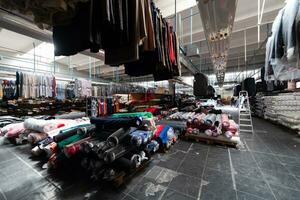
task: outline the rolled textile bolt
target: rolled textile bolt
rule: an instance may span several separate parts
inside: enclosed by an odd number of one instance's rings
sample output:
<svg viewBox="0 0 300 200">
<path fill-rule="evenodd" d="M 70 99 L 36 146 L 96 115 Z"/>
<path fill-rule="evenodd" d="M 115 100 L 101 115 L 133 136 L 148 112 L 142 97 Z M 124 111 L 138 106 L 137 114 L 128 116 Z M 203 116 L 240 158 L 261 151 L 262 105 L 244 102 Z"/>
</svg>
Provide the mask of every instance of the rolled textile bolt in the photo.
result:
<svg viewBox="0 0 300 200">
<path fill-rule="evenodd" d="M 64 154 L 62 153 L 56 153 L 54 154 L 49 158 L 48 163 L 48 167 L 51 168 L 58 168 L 61 164 L 65 162 L 66 158 Z"/>
<path fill-rule="evenodd" d="M 225 134 L 224 134 L 226 138 L 231 139 L 233 137 L 233 133 L 229 131 L 226 131 Z"/>
<path fill-rule="evenodd" d="M 81 144 L 80 146 L 80 150 L 83 152 L 88 154 L 92 152 L 94 147 L 98 142 L 99 144 L 99 141 L 97 140 L 89 140 L 91 141 L 86 141 Z"/>
<path fill-rule="evenodd" d="M 225 129 L 229 127 L 230 126 L 229 119 L 227 114 L 223 114 L 221 115 L 222 121 L 222 125 L 224 129 L 225 127 Z"/>
<path fill-rule="evenodd" d="M 31 151 L 32 154 L 36 156 L 42 155 L 41 154 L 44 150 L 44 148 L 48 145 L 53 142 L 53 139 L 51 137 L 47 137 L 47 138 L 39 142 L 36 147 L 34 147 Z"/>
<path fill-rule="evenodd" d="M 125 136 L 129 135 L 129 131 L 125 131 L 125 129 L 123 128 L 121 128 L 115 132 L 107 138 L 107 141 L 111 147 L 114 147 L 118 145 L 119 144 L 119 140 L 120 142 Z"/>
<path fill-rule="evenodd" d="M 131 144 L 132 144 L 137 147 L 141 146 L 143 143 L 143 138 L 140 136 L 135 135 L 131 137 Z"/>
<path fill-rule="evenodd" d="M 200 129 L 195 129 L 197 128 L 193 129 L 192 133 L 196 135 L 198 135 L 200 133 L 199 130 Z"/>
<path fill-rule="evenodd" d="M 113 169 L 107 169 L 103 174 L 103 180 L 109 180 L 107 181 L 112 180 L 115 178 L 116 174 L 115 170 Z"/>
<path fill-rule="evenodd" d="M 77 129 L 77 133 L 80 134 L 84 134 L 88 136 L 89 136 L 96 130 L 96 126 L 91 124 L 91 125 L 84 126 Z"/>
<path fill-rule="evenodd" d="M 204 120 L 206 125 L 207 124 L 209 126 L 213 126 L 216 120 L 216 115 L 214 114 L 208 114 L 205 118 Z"/>
<path fill-rule="evenodd" d="M 159 143 L 157 141 L 153 140 L 148 144 L 147 145 L 145 149 L 148 153 L 154 153 L 158 151 L 159 149 Z"/>
<path fill-rule="evenodd" d="M 206 129 L 208 130 L 205 130 L 205 134 L 208 136 L 212 136 L 212 131 L 210 129 Z"/>
<path fill-rule="evenodd" d="M 53 137 L 53 140 L 58 143 L 58 142 L 63 141 L 63 140 L 72 136 L 76 134 L 77 134 L 77 129 L 75 126 L 74 128 L 63 130 L 61 130 L 59 134 Z"/>
<path fill-rule="evenodd" d="M 106 163 L 110 163 L 121 157 L 127 153 L 134 148 L 131 146 L 127 146 L 119 145 L 117 146 L 112 148 L 104 152 L 103 157 L 103 158 Z"/>
<path fill-rule="evenodd" d="M 55 116 L 56 119 L 75 119 L 82 118 L 86 116 L 86 113 L 84 112 L 71 112 L 71 113 L 59 115 Z"/>
<path fill-rule="evenodd" d="M 214 126 L 218 127 L 221 126 L 222 122 L 221 124 L 222 120 L 221 116 L 219 113 L 217 116 L 216 114 L 216 119 L 214 125 Z"/>
<path fill-rule="evenodd" d="M 131 118 L 117 118 L 113 117 L 107 118 L 93 118 L 93 116 L 90 120 L 91 124 L 95 124 L 97 127 L 97 129 L 109 129 L 113 128 L 118 129 L 116 128 L 121 128 L 128 127 L 126 128 L 133 127 L 138 127 L 142 124 L 143 120 L 143 119 L 139 117 Z"/>
<path fill-rule="evenodd" d="M 49 157 L 50 157 L 54 154 L 58 152 L 58 148 L 57 143 L 53 142 L 44 147 L 44 151 L 46 152 L 48 158 Z"/>
<path fill-rule="evenodd" d="M 70 157 L 74 155 L 78 152 L 80 151 L 80 145 L 85 142 L 91 140 L 91 137 L 87 137 L 89 138 L 85 138 L 74 143 L 68 145 L 64 147 L 64 152 L 67 157 Z"/>
<path fill-rule="evenodd" d="M 47 138 L 49 136 L 45 133 L 30 133 L 28 136 L 28 142 L 32 144 L 35 144 Z"/>
<path fill-rule="evenodd" d="M 134 137 L 135 136 L 141 138 L 137 140 L 143 140 L 141 141 L 142 143 L 137 146 L 140 146 L 141 144 L 145 144 L 150 141 L 153 135 L 153 133 L 154 132 L 150 131 L 137 130 L 130 133 L 130 135 Z"/>
<path fill-rule="evenodd" d="M 131 160 L 131 165 L 135 167 L 133 168 L 138 168 L 141 164 L 142 163 L 142 159 L 141 155 L 137 154 L 135 154 L 132 156 L 130 162 Z"/>
</svg>

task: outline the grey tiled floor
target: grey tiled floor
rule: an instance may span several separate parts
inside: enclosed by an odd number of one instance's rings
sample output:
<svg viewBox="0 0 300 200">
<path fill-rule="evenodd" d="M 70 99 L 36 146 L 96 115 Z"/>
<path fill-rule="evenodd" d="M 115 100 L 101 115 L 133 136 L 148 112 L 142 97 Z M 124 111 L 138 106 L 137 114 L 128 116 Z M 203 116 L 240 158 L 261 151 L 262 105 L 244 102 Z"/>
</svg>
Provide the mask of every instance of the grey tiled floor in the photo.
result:
<svg viewBox="0 0 300 200">
<path fill-rule="evenodd" d="M 209 200 L 260 200 L 264 199 L 277 200 L 300 200 L 300 140 L 296 134 L 260 119 L 254 119 L 255 134 L 251 135 L 247 134 L 241 136 L 244 148 L 239 150 L 190 142 L 180 141 L 166 154 L 157 154 L 147 168 L 136 176 L 122 188 L 113 189 L 106 185 L 92 182 L 82 173 L 62 172 L 49 172 L 43 168 L 44 161 L 34 160 L 29 156 L 30 147 L 26 146 L 15 147 L 11 146 L 0 147 L 0 200 L 29 199 L 99 199 L 127 200 L 146 199 L 194 200 L 198 199 Z"/>
</svg>

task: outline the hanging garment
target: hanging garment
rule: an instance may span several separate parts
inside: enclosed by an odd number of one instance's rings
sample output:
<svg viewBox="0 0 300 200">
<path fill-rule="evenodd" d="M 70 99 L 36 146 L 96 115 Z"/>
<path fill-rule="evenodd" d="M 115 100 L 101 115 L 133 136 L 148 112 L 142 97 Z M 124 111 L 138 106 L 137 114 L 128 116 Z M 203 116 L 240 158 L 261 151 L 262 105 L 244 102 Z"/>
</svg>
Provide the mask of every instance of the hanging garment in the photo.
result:
<svg viewBox="0 0 300 200">
<path fill-rule="evenodd" d="M 141 3 L 144 1 L 136 0 L 131 0 L 133 1 L 128 1 L 128 27 L 130 35 L 129 36 L 129 40 L 128 44 L 120 46 L 117 48 L 104 48 L 105 52 L 105 64 L 114 66 L 118 66 L 122 64 L 135 61 L 139 59 L 139 42 L 146 36 L 141 34 L 143 31 L 140 30 L 140 13 Z"/>
<path fill-rule="evenodd" d="M 295 19 L 297 15 L 299 7 L 299 0 L 289 0 L 286 5 L 285 8 L 282 18 L 282 32 L 285 49 L 285 53 L 287 57 L 288 60 L 291 60 L 294 55 L 295 51 L 296 42 L 295 27 Z"/>
<path fill-rule="evenodd" d="M 79 2 L 76 7 L 77 10 L 76 15 L 72 20 L 72 22 L 67 25 L 57 25 L 53 26 L 53 41 L 55 48 L 55 56 L 68 56 L 73 55 L 90 48 L 91 47 L 90 38 L 90 28 L 89 24 L 90 18 L 90 2 L 85 3 Z"/>
</svg>

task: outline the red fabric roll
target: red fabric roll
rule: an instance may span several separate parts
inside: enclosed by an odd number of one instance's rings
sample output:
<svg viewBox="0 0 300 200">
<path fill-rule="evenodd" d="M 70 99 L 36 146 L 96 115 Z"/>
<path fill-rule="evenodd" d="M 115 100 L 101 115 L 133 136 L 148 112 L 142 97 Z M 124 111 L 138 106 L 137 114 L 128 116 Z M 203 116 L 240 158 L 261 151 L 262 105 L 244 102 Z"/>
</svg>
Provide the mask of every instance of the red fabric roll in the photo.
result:
<svg viewBox="0 0 300 200">
<path fill-rule="evenodd" d="M 157 125 L 156 127 L 156 131 L 154 135 L 154 139 L 158 138 L 160 135 L 162 131 L 165 127 L 164 125 Z"/>
<path fill-rule="evenodd" d="M 91 140 L 91 137 L 87 137 L 89 138 L 85 138 L 74 143 L 68 145 L 64 147 L 64 152 L 67 157 L 70 157 L 74 155 L 78 152 L 80 151 L 80 145 L 85 142 Z"/>
<path fill-rule="evenodd" d="M 222 114 L 221 117 L 222 121 L 222 125 L 223 129 L 227 129 L 230 125 L 228 115 L 226 114 Z"/>
</svg>

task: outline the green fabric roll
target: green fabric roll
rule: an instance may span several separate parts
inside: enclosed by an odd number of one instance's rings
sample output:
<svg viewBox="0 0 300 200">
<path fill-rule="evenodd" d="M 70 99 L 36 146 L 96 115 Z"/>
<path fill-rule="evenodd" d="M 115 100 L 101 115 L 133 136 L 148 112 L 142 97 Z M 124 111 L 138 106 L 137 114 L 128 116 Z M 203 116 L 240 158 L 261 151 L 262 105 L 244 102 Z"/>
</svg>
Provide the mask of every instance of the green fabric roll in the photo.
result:
<svg viewBox="0 0 300 200">
<path fill-rule="evenodd" d="M 112 117 L 140 117 L 151 118 L 153 117 L 152 113 L 148 112 L 136 112 L 134 113 L 117 113 L 112 115 Z"/>
<path fill-rule="evenodd" d="M 58 147 L 61 149 L 62 149 L 67 145 L 74 143 L 86 137 L 86 135 L 84 134 L 77 134 L 75 135 L 74 135 L 70 137 L 65 139 L 58 143 Z"/>
</svg>

